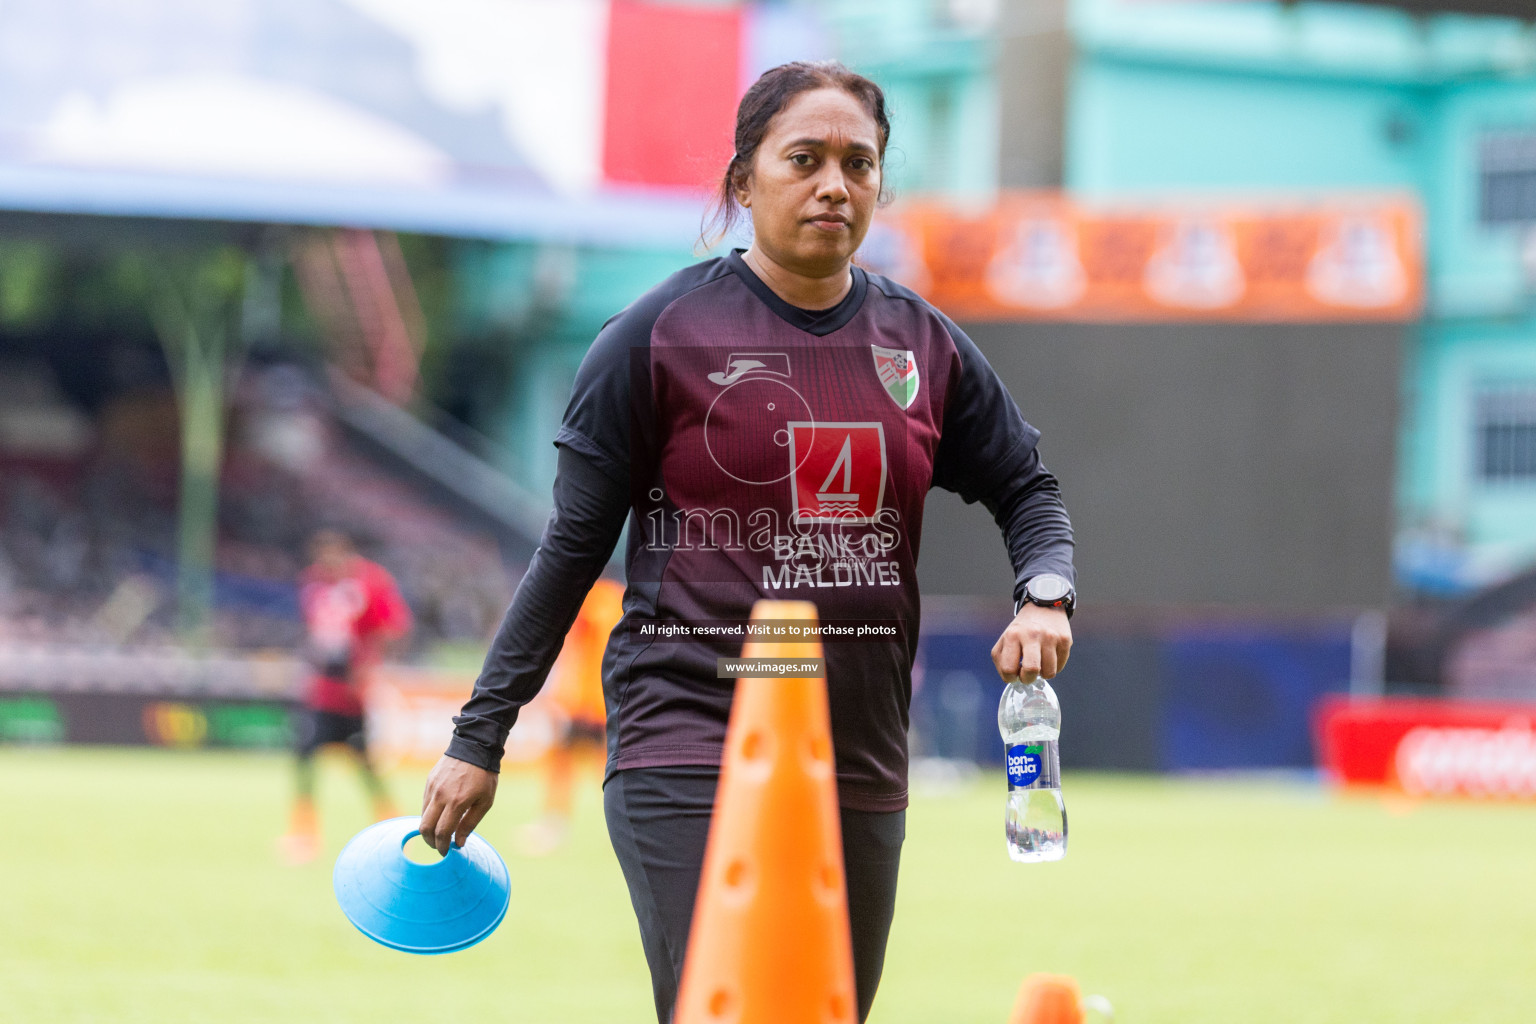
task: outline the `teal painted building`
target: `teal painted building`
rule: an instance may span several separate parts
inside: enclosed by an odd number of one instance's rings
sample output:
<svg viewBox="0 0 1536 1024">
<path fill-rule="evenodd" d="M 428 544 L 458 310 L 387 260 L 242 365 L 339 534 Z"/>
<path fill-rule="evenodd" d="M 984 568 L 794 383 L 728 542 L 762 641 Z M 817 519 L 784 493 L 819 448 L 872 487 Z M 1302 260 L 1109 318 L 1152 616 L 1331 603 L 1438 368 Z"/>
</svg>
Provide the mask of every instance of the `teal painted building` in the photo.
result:
<svg viewBox="0 0 1536 1024">
<path fill-rule="evenodd" d="M 898 197 L 932 193 L 984 204 L 1002 187 L 1063 187 L 1088 200 L 1158 200 L 1172 197 L 1297 198 L 1357 191 L 1411 193 L 1423 208 L 1428 277 L 1425 315 L 1411 330 L 1403 377 L 1396 479 L 1396 569 L 1405 590 L 1454 593 L 1536 564 L 1536 205 L 1536 30 L 1514 19 L 1447 14 L 1421 16 L 1393 6 L 1246 0 L 1216 3 L 1132 0 L 784 0 L 757 7 L 793 11 L 817 24 L 822 49 L 881 82 L 894 119 L 888 179 Z M 476 423 L 502 443 L 504 464 L 532 492 L 545 494 L 553 473 L 552 434 L 580 358 L 605 319 L 660 278 L 697 257 L 685 248 L 649 250 L 527 243 L 463 243 L 458 250 L 457 338 L 503 368 L 470 381 Z"/>
<path fill-rule="evenodd" d="M 1000 43 L 995 31 L 1000 14 L 997 0 L 801 0 L 798 6 L 817 15 L 839 60 L 879 82 L 885 93 L 892 123 L 891 147 L 887 155 L 887 183 L 895 195 L 937 194 L 963 200 L 988 200 L 998 187 L 1000 90 L 1003 84 L 997 73 Z"/>
<path fill-rule="evenodd" d="M 463 372 L 444 371 L 442 375 L 458 407 L 450 410 L 459 418 L 474 425 L 494 442 L 490 455 L 531 495 L 549 495 L 555 475 L 556 448 L 551 444 L 564 413 L 577 367 L 606 320 L 655 284 L 696 259 L 684 244 L 671 248 L 608 247 L 540 242 L 462 242 L 455 243 L 452 256 L 454 356 Z"/>
<path fill-rule="evenodd" d="M 1183 3 L 1140 0 L 1072 0 L 1067 21 L 1073 48 L 1063 142 L 1063 185 L 1087 199 L 1308 196 L 1351 190 L 1402 190 L 1416 195 L 1426 216 L 1427 302 L 1422 321 L 1412 329 L 1403 380 L 1397 495 L 1397 581 L 1409 592 L 1455 592 L 1503 578 L 1536 562 L 1536 181 L 1536 30 L 1518 20 L 1450 14 L 1416 16 L 1389 6 L 1265 2 Z"/>
</svg>

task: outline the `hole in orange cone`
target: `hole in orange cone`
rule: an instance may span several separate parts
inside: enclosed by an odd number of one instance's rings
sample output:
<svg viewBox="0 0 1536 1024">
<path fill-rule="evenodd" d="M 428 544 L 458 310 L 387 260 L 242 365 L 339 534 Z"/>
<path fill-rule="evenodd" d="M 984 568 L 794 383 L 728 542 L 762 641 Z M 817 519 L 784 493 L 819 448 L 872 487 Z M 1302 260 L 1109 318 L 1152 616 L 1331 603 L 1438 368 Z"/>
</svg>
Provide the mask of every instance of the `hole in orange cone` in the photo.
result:
<svg viewBox="0 0 1536 1024">
<path fill-rule="evenodd" d="M 856 1024 L 857 1009 L 833 763 L 834 751 L 825 678 L 739 682 L 735 690 L 703 878 L 690 932 L 688 958 L 678 997 L 677 1024 Z M 743 657 L 808 657 L 822 653 L 817 642 L 752 642 Z M 815 623 L 814 605 L 767 603 L 754 606 L 754 620 L 803 619 Z"/>
<path fill-rule="evenodd" d="M 768 738 L 759 732 L 751 732 L 744 738 L 741 749 L 743 758 L 749 762 L 759 762 L 766 761 L 768 757 Z"/>
</svg>

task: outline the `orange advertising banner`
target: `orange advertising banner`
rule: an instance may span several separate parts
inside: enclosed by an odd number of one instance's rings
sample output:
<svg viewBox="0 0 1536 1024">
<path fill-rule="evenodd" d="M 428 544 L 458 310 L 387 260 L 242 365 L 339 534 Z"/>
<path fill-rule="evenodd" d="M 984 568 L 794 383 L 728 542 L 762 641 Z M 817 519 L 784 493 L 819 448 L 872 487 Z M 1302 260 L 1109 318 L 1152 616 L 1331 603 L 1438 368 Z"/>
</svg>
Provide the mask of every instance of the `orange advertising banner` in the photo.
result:
<svg viewBox="0 0 1536 1024">
<path fill-rule="evenodd" d="M 461 673 L 390 664 L 379 665 L 371 675 L 365 700 L 370 750 L 387 771 L 403 767 L 420 769 L 432 766 L 445 751 L 453 731 L 452 721 L 472 692 L 475 678 L 472 672 Z M 504 764 L 511 766 L 535 761 L 547 751 L 557 736 L 560 723 L 547 698 L 542 694 L 522 710 L 506 742 Z"/>
<path fill-rule="evenodd" d="M 1209 320 L 1262 322 L 1407 321 L 1418 316 L 1423 294 L 1422 221 L 1411 197 L 1354 197 L 1300 205 L 1087 206 L 1058 193 L 1013 192 L 981 211 L 935 202 L 910 202 L 878 218 L 861 252 L 861 262 L 913 288 L 953 318 L 964 320 L 1164 321 Z"/>
</svg>

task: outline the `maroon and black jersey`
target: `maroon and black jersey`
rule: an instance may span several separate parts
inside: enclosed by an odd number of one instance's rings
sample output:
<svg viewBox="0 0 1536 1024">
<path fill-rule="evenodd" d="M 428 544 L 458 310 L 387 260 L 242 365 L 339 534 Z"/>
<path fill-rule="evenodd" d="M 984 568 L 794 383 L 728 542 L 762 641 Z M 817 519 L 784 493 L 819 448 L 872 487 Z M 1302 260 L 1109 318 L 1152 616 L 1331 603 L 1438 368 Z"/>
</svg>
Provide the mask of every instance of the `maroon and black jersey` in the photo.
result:
<svg viewBox="0 0 1536 1024">
<path fill-rule="evenodd" d="M 935 484 L 987 505 L 1005 535 L 1020 598 L 1025 581 L 1044 571 L 1072 576 L 1070 528 L 1054 478 L 1040 465 L 1037 437 L 971 339 L 914 292 L 855 267 L 850 293 L 831 309 L 810 312 L 784 303 L 734 253 L 686 268 L 608 322 L 582 364 L 556 444 L 561 451 L 553 515 L 457 725 L 450 755 L 494 769 L 518 709 L 536 693 L 585 594 L 628 522 L 624 617 L 611 636 L 604 664 L 610 773 L 632 767 L 719 764 L 733 690 L 733 680 L 717 678 L 717 660 L 741 656 L 739 632 L 700 638 L 698 626 L 743 624 L 759 598 L 806 599 L 816 604 L 821 622 L 848 630 L 823 639 L 840 797 L 853 810 L 887 811 L 905 807 L 910 683 L 920 612 L 916 575 L 925 494 Z"/>
</svg>

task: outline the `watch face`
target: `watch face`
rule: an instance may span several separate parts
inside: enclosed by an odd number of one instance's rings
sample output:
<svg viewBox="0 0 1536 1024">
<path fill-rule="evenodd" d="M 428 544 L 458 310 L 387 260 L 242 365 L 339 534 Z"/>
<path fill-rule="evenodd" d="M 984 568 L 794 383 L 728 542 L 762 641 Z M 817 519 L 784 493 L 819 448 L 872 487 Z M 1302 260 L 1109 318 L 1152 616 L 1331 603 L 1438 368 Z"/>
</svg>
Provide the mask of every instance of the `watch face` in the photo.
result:
<svg viewBox="0 0 1536 1024">
<path fill-rule="evenodd" d="M 1062 576 L 1050 572 L 1033 578 L 1027 583 L 1027 592 L 1034 599 L 1052 602 L 1057 601 L 1065 597 L 1071 589 L 1070 583 Z"/>
</svg>

